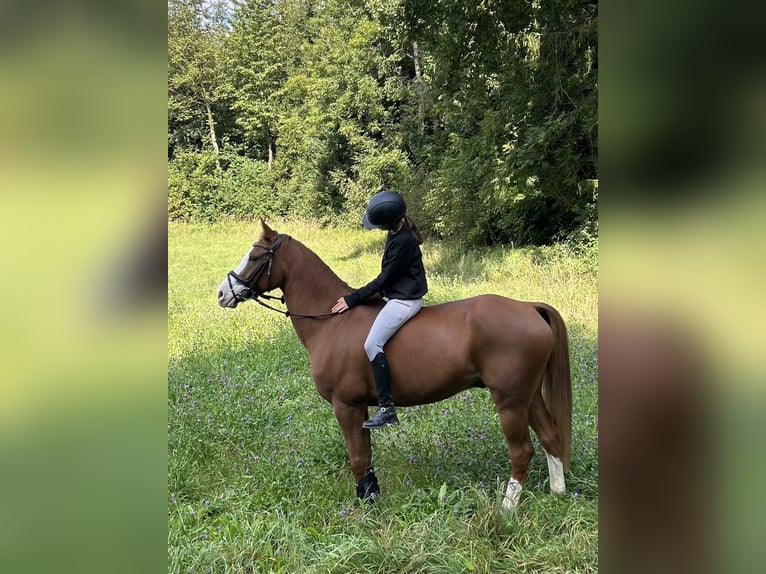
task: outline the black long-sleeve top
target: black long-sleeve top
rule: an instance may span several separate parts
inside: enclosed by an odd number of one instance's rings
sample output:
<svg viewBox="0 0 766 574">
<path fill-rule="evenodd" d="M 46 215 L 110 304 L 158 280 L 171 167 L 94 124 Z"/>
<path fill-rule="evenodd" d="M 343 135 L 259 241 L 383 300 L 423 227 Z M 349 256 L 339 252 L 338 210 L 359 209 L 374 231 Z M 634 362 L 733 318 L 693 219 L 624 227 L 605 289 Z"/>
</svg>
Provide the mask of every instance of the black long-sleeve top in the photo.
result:
<svg viewBox="0 0 766 574">
<path fill-rule="evenodd" d="M 405 225 L 395 232 L 389 230 L 382 260 L 380 274 L 372 281 L 365 286 L 344 297 L 349 308 L 362 303 L 377 293 L 391 299 L 418 299 L 424 296 L 428 290 L 424 267 L 422 261 L 422 253 L 417 240 L 410 229 Z"/>
</svg>

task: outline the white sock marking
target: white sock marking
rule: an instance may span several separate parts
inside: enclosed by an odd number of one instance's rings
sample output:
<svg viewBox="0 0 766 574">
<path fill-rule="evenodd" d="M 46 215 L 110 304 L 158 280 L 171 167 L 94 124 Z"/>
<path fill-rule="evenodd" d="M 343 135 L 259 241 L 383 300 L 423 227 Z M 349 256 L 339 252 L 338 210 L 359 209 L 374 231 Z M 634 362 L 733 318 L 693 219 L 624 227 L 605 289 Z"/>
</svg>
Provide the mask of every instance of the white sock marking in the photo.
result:
<svg viewBox="0 0 766 574">
<path fill-rule="evenodd" d="M 546 452 L 546 456 L 547 460 L 550 479 L 550 488 L 551 494 L 558 495 L 563 495 L 566 491 L 564 474 L 562 461 Z"/>
<path fill-rule="evenodd" d="M 522 489 L 522 485 L 517 480 L 510 478 L 507 485 L 503 500 L 503 509 L 507 511 L 515 510 L 519 503 L 520 496 Z"/>
</svg>

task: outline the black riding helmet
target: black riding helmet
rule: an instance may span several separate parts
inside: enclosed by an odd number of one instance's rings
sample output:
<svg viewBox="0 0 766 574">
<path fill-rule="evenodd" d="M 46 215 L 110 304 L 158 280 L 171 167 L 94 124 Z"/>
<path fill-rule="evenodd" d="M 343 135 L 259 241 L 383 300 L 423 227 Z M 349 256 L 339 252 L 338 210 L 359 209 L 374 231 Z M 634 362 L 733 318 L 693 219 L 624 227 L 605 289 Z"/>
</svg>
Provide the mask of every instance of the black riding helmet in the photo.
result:
<svg viewBox="0 0 766 574">
<path fill-rule="evenodd" d="M 363 226 L 367 229 L 373 229 L 391 226 L 404 216 L 406 212 L 406 205 L 403 199 L 398 193 L 388 190 L 384 190 L 372 197 L 368 204 L 362 220 Z"/>
</svg>

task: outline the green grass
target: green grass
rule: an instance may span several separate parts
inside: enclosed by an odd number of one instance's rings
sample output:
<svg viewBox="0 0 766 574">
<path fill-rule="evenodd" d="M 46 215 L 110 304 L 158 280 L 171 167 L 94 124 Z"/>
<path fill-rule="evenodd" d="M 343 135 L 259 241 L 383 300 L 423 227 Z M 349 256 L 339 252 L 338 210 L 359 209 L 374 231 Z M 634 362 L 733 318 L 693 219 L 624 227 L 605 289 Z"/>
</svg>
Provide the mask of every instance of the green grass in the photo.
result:
<svg viewBox="0 0 766 574">
<path fill-rule="evenodd" d="M 597 572 L 598 505 L 597 328 L 596 274 L 583 262 L 559 248 L 516 250 L 498 248 L 468 252 L 437 243 L 423 245 L 430 288 L 427 305 L 481 293 L 496 293 L 519 299 L 545 301 L 559 309 L 569 327 L 574 395 L 572 466 L 567 476 L 568 496 L 560 498 L 549 496 L 546 458 L 533 435 L 536 450 L 519 510 L 511 515 L 499 510 L 499 496 L 510 471 L 507 450 L 489 393 L 477 388 L 433 405 L 401 409 L 401 426 L 373 433 L 373 459 L 383 494 L 372 507 L 358 503 L 342 436 L 329 405 L 318 396 L 311 381 L 307 356 L 286 318 L 251 303 L 230 311 L 219 308 L 215 296 L 218 284 L 258 236 L 257 224 L 223 223 L 212 225 L 171 224 L 169 232 L 168 543 L 169 571 L 181 573 L 310 573 Z M 377 274 L 384 237 L 380 232 L 328 229 L 304 222 L 279 222 L 272 225 L 309 246 L 352 286 L 361 286 Z"/>
</svg>

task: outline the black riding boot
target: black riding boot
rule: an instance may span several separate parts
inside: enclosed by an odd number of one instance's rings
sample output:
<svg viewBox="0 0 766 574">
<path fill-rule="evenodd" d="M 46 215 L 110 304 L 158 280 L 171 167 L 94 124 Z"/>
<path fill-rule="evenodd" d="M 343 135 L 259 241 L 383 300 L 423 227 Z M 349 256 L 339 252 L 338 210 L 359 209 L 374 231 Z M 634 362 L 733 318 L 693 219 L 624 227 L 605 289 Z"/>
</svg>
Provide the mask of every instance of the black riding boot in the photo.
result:
<svg viewBox="0 0 766 574">
<path fill-rule="evenodd" d="M 371 363 L 376 384 L 378 399 L 378 410 L 372 417 L 364 422 L 362 426 L 367 429 L 374 428 L 379 428 L 389 424 L 398 424 L 398 419 L 396 415 L 391 397 L 391 380 L 389 368 L 385 354 L 381 352 L 377 354 Z"/>
</svg>

